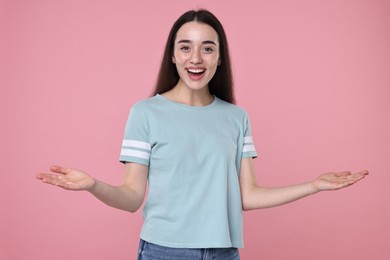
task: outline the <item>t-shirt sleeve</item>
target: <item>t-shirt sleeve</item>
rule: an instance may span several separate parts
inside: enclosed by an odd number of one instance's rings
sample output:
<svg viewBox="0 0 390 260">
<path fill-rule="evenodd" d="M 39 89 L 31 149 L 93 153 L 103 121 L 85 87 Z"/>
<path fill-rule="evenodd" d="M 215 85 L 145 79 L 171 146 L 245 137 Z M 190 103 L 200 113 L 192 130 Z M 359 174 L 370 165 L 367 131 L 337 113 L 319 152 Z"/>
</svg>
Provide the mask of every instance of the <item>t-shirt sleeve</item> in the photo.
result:
<svg viewBox="0 0 390 260">
<path fill-rule="evenodd" d="M 149 128 L 146 117 L 143 110 L 135 105 L 130 111 L 127 122 L 125 128 L 124 136 L 119 161 L 123 163 L 128 162 L 132 162 L 141 164 L 149 166 L 151 151 L 151 146 L 149 142 Z"/>
<path fill-rule="evenodd" d="M 250 122 L 249 118 L 245 113 L 244 124 L 243 138 L 242 151 L 242 158 L 256 158 L 257 156 L 257 154 L 253 140 Z"/>
</svg>

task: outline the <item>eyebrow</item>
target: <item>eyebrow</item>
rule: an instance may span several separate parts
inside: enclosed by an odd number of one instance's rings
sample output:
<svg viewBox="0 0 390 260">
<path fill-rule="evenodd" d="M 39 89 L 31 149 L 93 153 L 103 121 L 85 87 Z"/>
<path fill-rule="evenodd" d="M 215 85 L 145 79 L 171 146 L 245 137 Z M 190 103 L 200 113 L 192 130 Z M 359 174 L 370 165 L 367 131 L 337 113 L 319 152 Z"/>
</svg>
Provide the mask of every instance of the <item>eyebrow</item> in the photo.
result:
<svg viewBox="0 0 390 260">
<path fill-rule="evenodd" d="M 208 40 L 204 40 L 206 41 L 202 41 L 202 44 L 210 44 L 217 45 L 214 41 Z M 184 39 L 182 40 L 180 40 L 176 43 L 192 43 L 192 41 Z"/>
</svg>

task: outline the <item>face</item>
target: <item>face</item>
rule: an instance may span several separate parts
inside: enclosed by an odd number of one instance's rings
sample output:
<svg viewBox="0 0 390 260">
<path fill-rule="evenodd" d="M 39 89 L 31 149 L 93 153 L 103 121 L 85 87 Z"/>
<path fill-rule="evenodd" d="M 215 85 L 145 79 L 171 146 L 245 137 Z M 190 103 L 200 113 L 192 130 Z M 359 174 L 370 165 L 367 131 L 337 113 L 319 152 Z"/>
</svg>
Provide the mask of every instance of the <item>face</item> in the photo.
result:
<svg viewBox="0 0 390 260">
<path fill-rule="evenodd" d="M 186 87 L 192 90 L 203 90 L 208 88 L 208 84 L 214 75 L 219 64 L 219 44 L 217 32 L 210 26 L 204 23 L 194 22 L 186 23 L 178 30 L 174 44 L 174 54 L 171 60 L 175 63 L 180 79 L 178 84 Z"/>
</svg>

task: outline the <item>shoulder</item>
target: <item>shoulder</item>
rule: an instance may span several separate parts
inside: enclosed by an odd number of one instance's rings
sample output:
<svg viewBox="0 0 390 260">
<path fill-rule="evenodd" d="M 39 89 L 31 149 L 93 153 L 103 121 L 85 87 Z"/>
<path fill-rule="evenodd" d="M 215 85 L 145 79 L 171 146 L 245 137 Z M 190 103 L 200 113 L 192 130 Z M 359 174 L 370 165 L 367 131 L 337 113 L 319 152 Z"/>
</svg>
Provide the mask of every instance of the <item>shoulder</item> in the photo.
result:
<svg viewBox="0 0 390 260">
<path fill-rule="evenodd" d="M 148 98 L 142 99 L 138 101 L 132 105 L 131 110 L 137 111 L 141 111 L 146 112 L 151 109 L 157 105 L 160 105 L 161 102 L 157 96 L 153 96 Z"/>
<path fill-rule="evenodd" d="M 156 97 L 157 96 L 154 96 L 146 98 L 140 100 L 136 102 L 132 105 L 132 108 L 145 108 L 149 106 L 154 103 L 155 103 Z"/>
<path fill-rule="evenodd" d="M 219 107 L 225 111 L 227 113 L 234 115 L 238 117 L 247 117 L 247 111 L 243 108 L 237 105 L 229 103 L 218 98 L 218 103 Z"/>
</svg>

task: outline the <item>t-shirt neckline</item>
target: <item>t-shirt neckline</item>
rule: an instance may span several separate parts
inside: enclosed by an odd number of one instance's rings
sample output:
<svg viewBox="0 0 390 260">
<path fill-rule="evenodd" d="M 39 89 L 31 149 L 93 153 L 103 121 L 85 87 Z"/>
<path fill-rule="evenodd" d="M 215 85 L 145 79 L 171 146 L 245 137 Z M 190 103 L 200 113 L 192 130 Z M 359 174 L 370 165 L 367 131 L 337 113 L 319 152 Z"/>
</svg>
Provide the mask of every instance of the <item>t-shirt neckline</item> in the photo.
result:
<svg viewBox="0 0 390 260">
<path fill-rule="evenodd" d="M 170 103 L 184 108 L 191 109 L 200 110 L 209 108 L 213 106 L 218 102 L 218 98 L 214 95 L 213 94 L 214 99 L 210 104 L 203 106 L 194 106 L 185 104 L 175 101 L 169 99 L 159 94 L 156 94 L 156 97 L 160 99 Z"/>
</svg>

